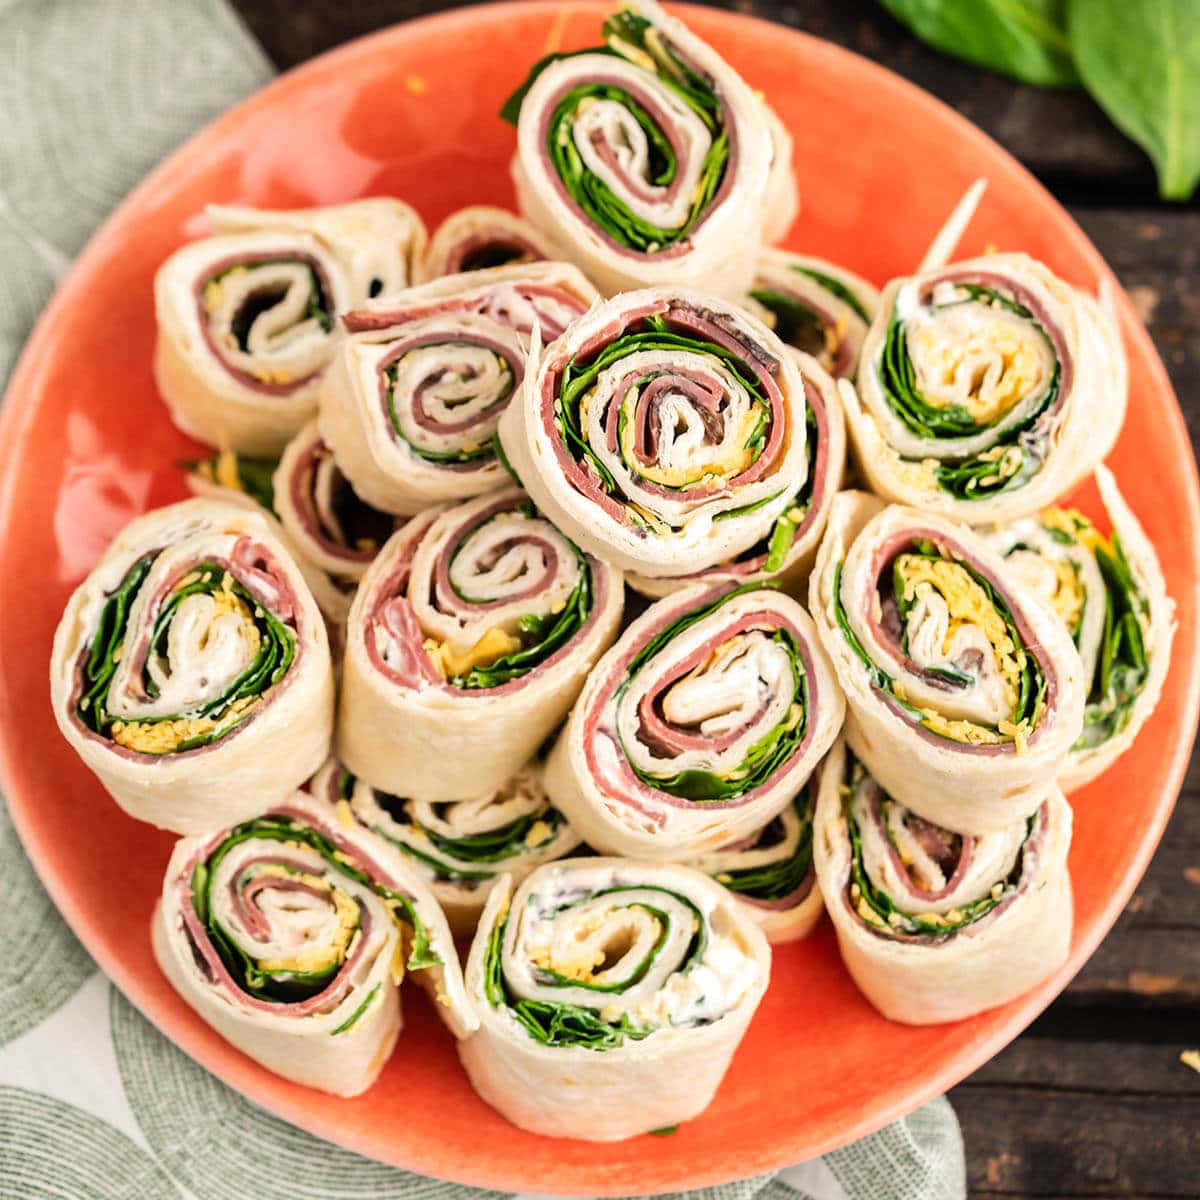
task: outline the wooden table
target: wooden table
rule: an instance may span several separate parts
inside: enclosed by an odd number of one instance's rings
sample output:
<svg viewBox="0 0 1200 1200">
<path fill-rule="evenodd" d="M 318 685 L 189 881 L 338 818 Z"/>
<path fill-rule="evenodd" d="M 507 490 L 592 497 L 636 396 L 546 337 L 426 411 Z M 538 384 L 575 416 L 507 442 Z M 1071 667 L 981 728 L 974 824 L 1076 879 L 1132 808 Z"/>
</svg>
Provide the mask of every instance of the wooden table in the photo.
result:
<svg viewBox="0 0 1200 1200">
<path fill-rule="evenodd" d="M 1200 760 L 1194 755 L 1179 805 L 1149 871 L 1120 921 L 1066 992 L 1011 1046 L 950 1094 L 965 1133 L 970 1193 L 972 1197 L 1200 1197 L 1200 1075 L 1179 1062 L 1180 1050 L 1200 1046 Z M 1026 87 L 966 66 L 922 46 L 871 0 L 799 0 L 795 3 L 741 0 L 722 5 L 787 23 L 854 49 L 918 83 L 972 119 L 1034 171 L 1074 215 L 1127 286 L 1169 369 L 1196 446 L 1200 425 L 1200 208 L 1159 205 L 1151 165 L 1109 123 L 1083 92 L 1052 92 Z M 285 68 L 373 29 L 450 5 L 426 0 L 234 0 L 278 67 Z"/>
</svg>

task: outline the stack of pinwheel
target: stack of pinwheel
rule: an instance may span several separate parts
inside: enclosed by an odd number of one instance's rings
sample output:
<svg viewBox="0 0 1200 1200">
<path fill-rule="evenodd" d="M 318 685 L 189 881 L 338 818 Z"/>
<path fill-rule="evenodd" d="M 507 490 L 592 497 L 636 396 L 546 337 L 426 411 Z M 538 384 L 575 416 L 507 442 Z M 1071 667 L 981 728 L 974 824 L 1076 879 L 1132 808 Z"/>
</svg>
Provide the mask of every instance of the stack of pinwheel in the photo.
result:
<svg viewBox="0 0 1200 1200">
<path fill-rule="evenodd" d="M 1014 998 L 1051 975 L 1067 957 L 1072 921 L 1067 797 L 1126 750 L 1155 705 L 1169 661 L 1174 612 L 1153 550 L 1102 461 L 1119 434 L 1127 393 L 1123 348 L 1107 307 L 1019 252 L 950 261 L 981 189 L 972 189 L 912 276 L 876 288 L 835 264 L 770 248 L 797 215 L 790 137 L 761 98 L 711 49 L 649 0 L 634 0 L 604 25 L 602 47 L 542 60 L 502 111 L 518 127 L 513 175 L 522 216 L 482 206 L 453 214 L 429 239 L 416 212 L 388 197 L 293 213 L 211 208 L 211 234 L 176 251 L 157 276 L 157 381 L 176 424 L 214 449 L 190 468 L 194 496 L 129 524 L 68 604 L 53 650 L 53 700 L 62 732 L 127 813 L 180 834 L 152 923 L 157 960 L 184 999 L 236 1046 L 282 1076 L 344 1095 L 366 1089 L 394 1049 L 406 971 L 432 989 L 478 1093 L 514 1123 L 547 1135 L 613 1140 L 689 1119 L 708 1106 L 769 982 L 772 943 L 805 938 L 828 910 L 846 966 L 869 1001 L 893 1021 L 954 1021 Z M 1057 502 L 1094 472 L 1107 516 L 1100 526 Z"/>
</svg>

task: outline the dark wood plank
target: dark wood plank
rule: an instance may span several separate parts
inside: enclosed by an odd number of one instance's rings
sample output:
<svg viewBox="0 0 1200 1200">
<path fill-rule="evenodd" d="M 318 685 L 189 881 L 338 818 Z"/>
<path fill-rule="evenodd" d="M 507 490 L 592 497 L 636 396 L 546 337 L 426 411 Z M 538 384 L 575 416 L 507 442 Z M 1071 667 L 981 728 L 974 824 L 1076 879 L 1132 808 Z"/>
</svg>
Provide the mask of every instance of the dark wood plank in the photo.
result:
<svg viewBox="0 0 1200 1200">
<path fill-rule="evenodd" d="M 1195 1196 L 1197 1186 L 1197 1130 L 1200 1126 L 1200 1096 L 1125 1094 L 1096 1095 L 1088 1090 L 1041 1088 L 993 1088 L 981 1083 L 958 1088 L 952 1097 L 962 1122 L 968 1153 L 968 1185 L 971 1196 L 1074 1197 Z"/>
<path fill-rule="evenodd" d="M 1200 445 L 1200 293 L 1195 284 L 1200 275 L 1200 211 L 1140 208 L 1093 210 L 1074 206 L 1071 211 L 1117 273 L 1147 324 L 1176 388 L 1194 446 Z"/>
<path fill-rule="evenodd" d="M 1200 1101 L 1200 1074 L 1181 1061 L 1179 1046 L 1166 1042 L 1132 1042 L 1099 1038 L 1067 1040 L 1039 1036 L 1040 1021 L 1022 1038 L 1013 1043 L 959 1087 L 962 1092 L 993 1091 L 1006 1088 L 1066 1094 L 1098 1094 L 1110 1096 L 1179 1096 Z"/>
<path fill-rule="evenodd" d="M 921 85 L 977 123 L 1065 197 L 1087 204 L 1155 199 L 1154 172 L 1138 148 L 1122 136 L 1083 91 L 1035 89 L 980 70 L 924 46 L 873 0 L 801 0 L 782 4 L 764 0 L 723 0 L 713 4 L 791 25 L 857 51 Z M 289 67 L 350 38 L 432 11 L 459 6 L 460 0 L 359 0 L 352 4 L 317 3 L 312 0 L 235 0 L 237 8 L 278 66 Z"/>
</svg>

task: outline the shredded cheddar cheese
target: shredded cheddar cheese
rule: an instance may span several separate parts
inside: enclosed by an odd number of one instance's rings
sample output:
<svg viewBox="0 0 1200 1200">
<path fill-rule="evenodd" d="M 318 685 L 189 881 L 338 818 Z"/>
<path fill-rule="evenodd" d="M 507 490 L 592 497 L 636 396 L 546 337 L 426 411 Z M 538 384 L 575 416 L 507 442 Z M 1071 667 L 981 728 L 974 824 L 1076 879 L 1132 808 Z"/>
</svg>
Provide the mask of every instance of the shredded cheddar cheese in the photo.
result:
<svg viewBox="0 0 1200 1200">
<path fill-rule="evenodd" d="M 990 424 L 1014 408 L 1044 378 L 1045 354 L 1036 329 L 1017 321 L 994 321 L 986 326 L 964 330 L 951 341 L 937 323 L 931 323 L 910 334 L 910 344 L 915 360 L 934 386 L 922 388 L 926 401 L 935 407 L 944 408 L 956 403 L 962 405 L 977 423 Z M 972 365 L 983 361 L 1000 362 L 999 370 L 985 372 Z M 965 392 L 958 385 L 960 376 L 967 370 L 975 371 Z"/>
<path fill-rule="evenodd" d="M 500 658 L 518 652 L 522 647 L 521 639 L 497 625 L 484 633 L 470 649 L 460 654 L 453 651 L 450 646 L 432 639 L 426 639 L 424 646 L 430 658 L 446 679 L 464 675 L 476 666 L 489 666 Z"/>
<path fill-rule="evenodd" d="M 326 943 L 306 947 L 293 955 L 259 960 L 259 965 L 264 971 L 306 973 L 325 970 L 345 960 L 352 940 L 359 927 L 359 908 L 357 902 L 342 890 L 315 876 L 301 876 L 305 882 L 328 892 L 333 903 L 338 926 L 333 937 Z M 278 873 L 268 866 L 261 873 Z"/>
<path fill-rule="evenodd" d="M 1024 664 L 1023 655 L 1014 644 L 1004 620 L 991 603 L 982 587 L 962 564 L 946 560 L 935 561 L 915 555 L 903 555 L 897 559 L 896 570 L 904 584 L 905 600 L 919 595 L 918 588 L 923 586 L 935 589 L 945 600 L 951 620 L 947 631 L 944 647 L 949 652 L 952 637 L 960 626 L 968 624 L 978 627 L 992 647 L 997 666 L 1007 685 L 1009 707 L 1015 707 L 1019 692 L 1020 674 Z"/>
<path fill-rule="evenodd" d="M 1061 532 L 1069 536 L 1093 553 L 1099 548 L 1111 553 L 1111 545 L 1082 513 L 1074 509 L 1069 510 L 1054 506 L 1042 510 L 1039 519 L 1044 528 Z"/>
<path fill-rule="evenodd" d="M 187 717 L 161 721 L 115 721 L 110 730 L 112 738 L 117 744 L 136 752 L 151 755 L 161 755 L 175 752 L 180 745 L 198 738 L 223 733 L 244 718 L 258 701 L 258 697 L 243 697 L 232 704 L 218 717 Z"/>
</svg>

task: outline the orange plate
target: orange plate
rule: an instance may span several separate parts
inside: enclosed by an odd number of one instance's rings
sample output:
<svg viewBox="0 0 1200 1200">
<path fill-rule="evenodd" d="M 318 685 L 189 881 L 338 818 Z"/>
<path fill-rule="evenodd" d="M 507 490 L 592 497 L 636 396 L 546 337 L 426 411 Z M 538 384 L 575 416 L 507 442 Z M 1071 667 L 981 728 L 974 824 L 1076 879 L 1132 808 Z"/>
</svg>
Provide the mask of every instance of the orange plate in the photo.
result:
<svg viewBox="0 0 1200 1200">
<path fill-rule="evenodd" d="M 603 1146 L 538 1138 L 508 1125 L 472 1093 L 447 1034 L 421 999 L 410 998 L 408 1027 L 380 1081 L 362 1098 L 338 1099 L 281 1081 L 229 1046 L 176 997 L 153 964 L 147 928 L 171 839 L 121 814 L 57 733 L 49 708 L 47 669 L 53 629 L 69 592 L 131 516 L 185 495 L 177 461 L 196 449 L 172 427 L 151 383 L 153 273 L 172 249 L 204 228 L 196 214 L 210 201 L 289 207 L 391 193 L 412 202 L 431 224 L 469 202 L 514 202 L 507 169 L 515 133 L 495 115 L 530 63 L 550 48 L 595 45 L 602 5 L 554 6 L 525 2 L 455 11 L 388 30 L 329 54 L 280 79 L 187 143 L 128 198 L 90 244 L 31 339 L 3 409 L 0 515 L 0 730 L 5 788 L 24 844 L 69 924 L 122 991 L 187 1053 L 269 1111 L 365 1155 L 424 1173 L 506 1190 L 617 1195 L 702 1186 L 780 1167 L 858 1139 L 948 1088 L 1005 1046 L 1057 994 L 1110 928 L 1146 867 L 1180 786 L 1198 713 L 1197 556 L 1200 502 L 1186 430 L 1163 368 L 1126 299 L 1118 300 L 1132 372 L 1130 413 L 1112 464 L 1162 558 L 1180 619 L 1174 664 L 1156 715 L 1122 762 L 1078 798 L 1072 869 L 1078 919 L 1070 962 L 1051 982 L 1006 1007 L 957 1025 L 918 1029 L 887 1023 L 861 998 L 841 966 L 828 924 L 802 944 L 778 949 L 770 991 L 710 1111 L 672 1135 Z M 968 255 L 988 245 L 1029 251 L 1075 284 L 1091 288 L 1111 273 L 1075 223 L 1018 164 L 964 119 L 903 80 L 841 49 L 766 22 L 690 7 L 687 20 L 765 93 L 793 133 L 804 207 L 790 244 L 844 264 L 880 284 L 910 268 L 969 181 L 987 175 L 991 185 L 961 249 Z M 1090 485 L 1080 502 L 1097 511 Z"/>
</svg>

